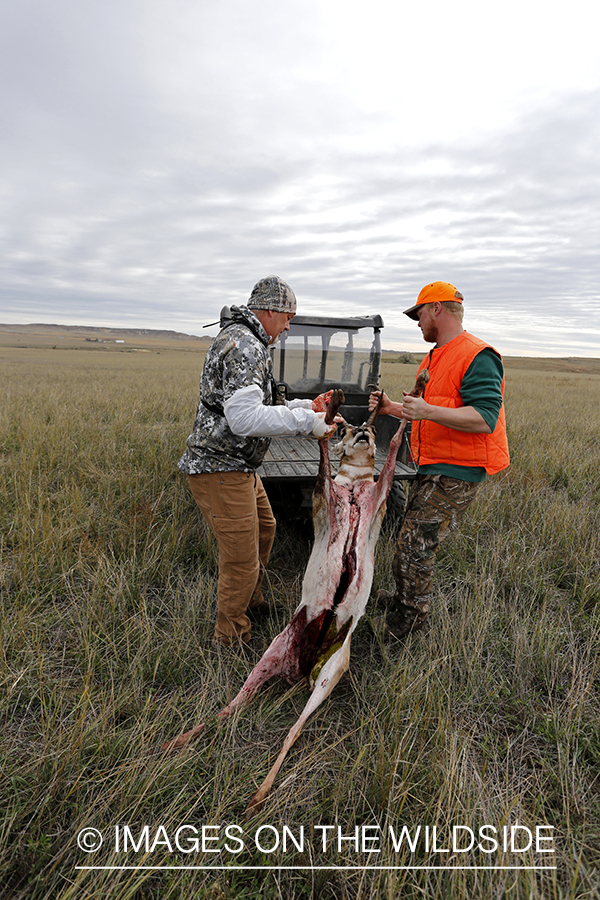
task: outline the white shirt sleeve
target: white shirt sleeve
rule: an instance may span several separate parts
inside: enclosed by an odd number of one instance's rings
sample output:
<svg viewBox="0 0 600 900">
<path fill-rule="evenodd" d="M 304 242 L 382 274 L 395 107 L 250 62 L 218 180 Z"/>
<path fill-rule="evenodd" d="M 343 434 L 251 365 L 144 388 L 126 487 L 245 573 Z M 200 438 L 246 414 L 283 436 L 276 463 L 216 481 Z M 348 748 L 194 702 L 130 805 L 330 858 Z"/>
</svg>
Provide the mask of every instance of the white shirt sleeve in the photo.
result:
<svg viewBox="0 0 600 900">
<path fill-rule="evenodd" d="M 248 385 L 236 391 L 223 405 L 226 420 L 232 432 L 237 435 L 247 437 L 256 436 L 269 437 L 311 433 L 317 417 L 313 410 L 304 406 L 297 406 L 295 400 L 288 406 L 268 406 L 264 404 L 262 392 L 258 385 Z M 312 408 L 311 400 L 299 403 L 308 402 Z"/>
<path fill-rule="evenodd" d="M 297 399 L 290 401 L 286 401 L 286 406 L 291 409 L 303 408 L 312 410 L 312 400 L 308 399 Z"/>
</svg>

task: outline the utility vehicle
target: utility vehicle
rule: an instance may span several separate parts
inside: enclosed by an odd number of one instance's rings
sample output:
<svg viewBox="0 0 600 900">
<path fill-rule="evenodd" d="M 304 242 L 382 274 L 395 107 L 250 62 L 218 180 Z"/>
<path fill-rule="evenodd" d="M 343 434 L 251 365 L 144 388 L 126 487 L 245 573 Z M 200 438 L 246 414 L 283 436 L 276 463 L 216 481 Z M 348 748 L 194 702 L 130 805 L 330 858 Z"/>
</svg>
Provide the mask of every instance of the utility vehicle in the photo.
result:
<svg viewBox="0 0 600 900">
<path fill-rule="evenodd" d="M 339 413 L 354 426 L 367 421 L 369 393 L 379 386 L 381 367 L 381 333 L 384 323 L 380 315 L 347 317 L 296 315 L 271 351 L 280 401 L 301 398 L 315 399 L 319 394 L 334 388 L 342 388 L 346 400 Z M 318 443 L 313 437 L 274 437 L 265 458 L 258 470 L 274 508 L 290 517 L 305 517 L 311 510 L 313 489 L 318 474 L 319 458 Z M 405 432 L 396 467 L 396 474 L 388 500 L 388 514 L 396 518 L 404 516 L 405 494 L 402 482 L 414 479 L 416 474 Z M 377 477 L 386 458 L 391 437 L 400 425 L 397 418 L 381 415 L 376 421 L 377 451 L 375 473 Z M 332 469 L 334 473 L 337 467 L 336 456 L 331 452 Z"/>
</svg>

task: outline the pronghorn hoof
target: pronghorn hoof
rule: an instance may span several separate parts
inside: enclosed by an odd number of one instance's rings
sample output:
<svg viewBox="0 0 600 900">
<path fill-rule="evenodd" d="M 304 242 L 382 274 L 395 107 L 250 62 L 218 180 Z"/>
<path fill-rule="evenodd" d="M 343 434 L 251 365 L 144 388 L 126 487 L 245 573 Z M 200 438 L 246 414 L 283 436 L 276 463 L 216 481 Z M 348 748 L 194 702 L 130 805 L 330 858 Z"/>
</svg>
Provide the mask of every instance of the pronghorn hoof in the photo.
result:
<svg viewBox="0 0 600 900">
<path fill-rule="evenodd" d="M 264 805 L 267 795 L 264 795 L 259 788 L 251 798 L 247 807 L 245 817 L 246 821 L 250 820 L 261 811 Z"/>
</svg>

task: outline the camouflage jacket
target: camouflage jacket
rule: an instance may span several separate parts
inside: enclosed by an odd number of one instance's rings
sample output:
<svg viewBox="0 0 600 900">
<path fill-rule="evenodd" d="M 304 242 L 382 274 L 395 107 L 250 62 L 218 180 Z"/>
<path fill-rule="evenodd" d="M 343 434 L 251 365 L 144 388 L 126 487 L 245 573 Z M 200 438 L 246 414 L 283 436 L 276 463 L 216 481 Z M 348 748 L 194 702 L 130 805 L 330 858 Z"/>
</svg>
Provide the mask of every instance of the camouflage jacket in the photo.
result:
<svg viewBox="0 0 600 900">
<path fill-rule="evenodd" d="M 244 306 L 231 306 L 233 324 L 223 329 L 213 342 L 207 353 L 200 382 L 200 398 L 193 431 L 186 441 L 187 447 L 177 466 L 185 474 L 196 474 L 229 471 L 254 471 L 261 463 L 270 443 L 270 438 L 237 436 L 231 431 L 223 414 L 223 404 L 239 389 L 252 385 L 260 386 L 266 406 L 273 403 L 272 361 L 268 350 L 269 338 L 258 319 Z"/>
</svg>

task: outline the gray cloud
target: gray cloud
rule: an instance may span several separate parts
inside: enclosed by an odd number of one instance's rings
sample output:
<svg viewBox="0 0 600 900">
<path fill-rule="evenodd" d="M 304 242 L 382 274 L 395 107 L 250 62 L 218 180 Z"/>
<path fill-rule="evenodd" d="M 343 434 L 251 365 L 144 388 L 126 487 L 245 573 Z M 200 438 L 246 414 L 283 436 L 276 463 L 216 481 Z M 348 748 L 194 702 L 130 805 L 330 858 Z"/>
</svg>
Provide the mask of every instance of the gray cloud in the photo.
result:
<svg viewBox="0 0 600 900">
<path fill-rule="evenodd" d="M 597 355 L 600 321 L 598 242 L 600 237 L 598 137 L 600 90 L 562 95 L 500 131 L 441 142 L 404 143 L 397 135 L 385 139 L 385 116 L 362 112 L 337 82 L 320 76 L 323 50 L 318 35 L 318 3 L 232 2 L 149 4 L 130 1 L 89 4 L 26 0 L 1 7 L 0 100 L 7 112 L 0 179 L 2 202 L 0 319 L 173 328 L 199 333 L 204 323 L 216 320 L 221 304 L 244 301 L 257 278 L 274 271 L 292 283 L 304 311 L 380 312 L 386 321 L 386 342 L 421 349 L 420 335 L 401 314 L 424 282 L 440 278 L 457 283 L 467 298 L 467 323 L 505 352 Z"/>
</svg>

